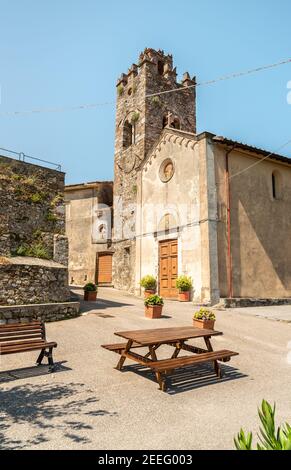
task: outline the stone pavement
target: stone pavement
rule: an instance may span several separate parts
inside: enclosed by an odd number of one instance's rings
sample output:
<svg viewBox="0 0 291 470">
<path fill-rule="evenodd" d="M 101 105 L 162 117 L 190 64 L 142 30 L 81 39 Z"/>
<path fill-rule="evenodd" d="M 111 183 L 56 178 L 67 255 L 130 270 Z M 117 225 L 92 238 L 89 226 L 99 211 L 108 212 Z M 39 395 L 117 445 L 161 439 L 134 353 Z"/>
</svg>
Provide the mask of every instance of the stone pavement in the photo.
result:
<svg viewBox="0 0 291 470">
<path fill-rule="evenodd" d="M 228 309 L 239 314 L 243 315 L 259 317 L 274 320 L 291 323 L 291 305 L 283 305 L 281 306 L 276 306 L 254 307 L 240 308 L 232 309 Z"/>
<path fill-rule="evenodd" d="M 59 369 L 53 374 L 47 374 L 47 366 L 36 368 L 34 364 L 37 353 L 1 357 L 0 388 L 0 448 L 7 449 L 233 449 L 233 435 L 243 426 L 247 430 L 258 431 L 257 407 L 263 398 L 277 403 L 277 422 L 291 421 L 290 385 L 291 381 L 291 324 L 268 320 L 233 310 L 218 311 L 216 329 L 223 331 L 225 335 L 213 339 L 213 347 L 218 348 L 227 348 L 240 352 L 239 356 L 223 366 L 226 374 L 224 379 L 219 382 L 208 366 L 198 367 L 194 376 L 190 370 L 178 371 L 172 376 L 173 386 L 168 393 L 160 392 L 152 374 L 128 361 L 124 372 L 119 372 L 114 369 L 119 356 L 100 348 L 100 344 L 118 341 L 113 331 L 132 329 L 189 325 L 192 321 L 193 305 L 166 301 L 163 319 L 151 320 L 144 318 L 142 300 L 111 289 L 99 289 L 98 303 L 87 303 L 83 309 L 84 315 L 75 319 L 47 324 L 48 339 L 58 341 L 58 347 L 54 353 Z M 286 311 L 286 307 L 276 307 L 276 312 Z"/>
</svg>

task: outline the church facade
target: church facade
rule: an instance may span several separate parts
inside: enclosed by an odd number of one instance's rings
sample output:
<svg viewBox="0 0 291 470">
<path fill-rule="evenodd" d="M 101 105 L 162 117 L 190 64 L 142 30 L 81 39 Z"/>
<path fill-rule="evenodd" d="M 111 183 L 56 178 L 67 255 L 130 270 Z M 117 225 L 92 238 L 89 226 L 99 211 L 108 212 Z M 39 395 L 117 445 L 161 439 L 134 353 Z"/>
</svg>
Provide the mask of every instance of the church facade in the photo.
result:
<svg viewBox="0 0 291 470">
<path fill-rule="evenodd" d="M 159 294 L 171 300 L 177 298 L 176 279 L 181 273 L 192 277 L 193 283 L 192 300 L 197 303 L 214 304 L 223 298 L 291 299 L 291 159 L 205 132 L 196 134 L 195 79 L 185 72 L 182 82 L 178 84 L 172 56 L 147 48 L 140 56 L 138 64 L 133 64 L 126 74 L 122 74 L 117 84 L 117 102 L 113 197 L 112 264 L 112 283 L 116 288 L 140 295 L 140 279 L 147 274 L 153 274 L 157 278 Z"/>
</svg>

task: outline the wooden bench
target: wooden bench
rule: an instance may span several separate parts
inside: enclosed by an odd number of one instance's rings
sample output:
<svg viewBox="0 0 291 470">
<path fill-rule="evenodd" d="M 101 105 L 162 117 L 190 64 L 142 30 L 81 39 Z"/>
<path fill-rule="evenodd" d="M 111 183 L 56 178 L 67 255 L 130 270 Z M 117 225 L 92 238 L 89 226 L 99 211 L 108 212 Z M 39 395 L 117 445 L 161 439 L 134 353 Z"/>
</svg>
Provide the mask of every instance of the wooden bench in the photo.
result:
<svg viewBox="0 0 291 470">
<path fill-rule="evenodd" d="M 229 361 L 232 356 L 238 355 L 238 353 L 228 350 L 221 350 L 219 351 L 215 351 L 203 353 L 192 356 L 181 356 L 177 358 L 174 358 L 149 362 L 146 365 L 154 371 L 157 375 L 157 377 L 161 390 L 166 391 L 167 387 L 166 380 L 162 378 L 160 374 L 167 374 L 168 372 L 178 368 L 184 368 L 193 365 L 209 362 L 213 362 L 214 364 L 215 372 L 220 379 L 222 375 L 220 367 L 219 368 L 216 361 L 221 361 L 225 362 Z"/>
<path fill-rule="evenodd" d="M 21 323 L 4 325 L 0 325 L 0 355 L 4 355 L 20 353 L 37 350 L 41 350 L 36 362 L 39 366 L 42 362 L 44 356 L 48 358 L 49 369 L 52 373 L 54 366 L 52 351 L 58 346 L 56 342 L 46 342 L 45 324 L 40 321 L 34 321 L 29 323 Z"/>
<path fill-rule="evenodd" d="M 160 360 L 149 363 L 149 367 L 153 368 L 156 371 L 165 372 L 163 371 L 172 370 L 178 368 L 186 367 L 190 365 L 219 360 L 225 362 L 230 359 L 230 357 L 238 355 L 238 353 L 232 351 L 226 350 L 222 350 L 218 351 L 210 352 L 200 354 L 193 356 L 181 356 L 177 358 L 171 359 Z"/>
</svg>

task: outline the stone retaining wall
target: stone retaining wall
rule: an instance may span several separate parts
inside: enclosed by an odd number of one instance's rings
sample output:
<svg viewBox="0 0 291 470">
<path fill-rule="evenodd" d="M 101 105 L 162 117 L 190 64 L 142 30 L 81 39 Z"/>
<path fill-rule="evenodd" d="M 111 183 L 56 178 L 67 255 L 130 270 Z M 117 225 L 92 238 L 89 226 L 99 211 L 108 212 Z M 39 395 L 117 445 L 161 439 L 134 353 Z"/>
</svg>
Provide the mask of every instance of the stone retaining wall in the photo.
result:
<svg viewBox="0 0 291 470">
<path fill-rule="evenodd" d="M 58 321 L 76 317 L 79 315 L 80 302 L 64 302 L 64 303 L 28 305 L 8 306 L 0 306 L 0 324 L 21 323 L 29 322 L 37 319 L 46 322 Z"/>
<path fill-rule="evenodd" d="M 8 260 L 9 264 L 0 264 L 0 305 L 35 304 L 53 302 L 66 302 L 70 300 L 70 294 L 68 286 L 67 268 L 54 262 L 45 260 L 38 260 L 31 258 L 12 258 Z"/>
<path fill-rule="evenodd" d="M 32 164 L 0 156 L 0 255 L 7 256 L 21 254 L 25 256 L 34 256 L 52 259 L 54 254 L 54 234 L 65 235 L 65 213 L 63 192 L 64 188 L 64 173 Z M 65 248 L 62 263 L 68 265 Z"/>
<path fill-rule="evenodd" d="M 233 308 L 254 307 L 273 306 L 286 305 L 291 305 L 291 298 L 254 298 L 225 298 L 220 300 L 222 301 L 225 308 Z"/>
</svg>

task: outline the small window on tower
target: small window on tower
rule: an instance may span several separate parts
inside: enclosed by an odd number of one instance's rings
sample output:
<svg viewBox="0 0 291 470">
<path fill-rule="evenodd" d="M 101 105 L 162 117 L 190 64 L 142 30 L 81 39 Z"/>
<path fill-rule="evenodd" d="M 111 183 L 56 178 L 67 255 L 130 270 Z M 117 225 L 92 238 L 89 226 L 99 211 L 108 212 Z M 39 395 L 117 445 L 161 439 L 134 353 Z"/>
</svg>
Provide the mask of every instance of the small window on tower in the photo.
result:
<svg viewBox="0 0 291 470">
<path fill-rule="evenodd" d="M 166 113 L 163 117 L 163 128 L 165 128 L 168 124 L 168 117 Z"/>
<path fill-rule="evenodd" d="M 162 61 L 158 61 L 158 71 L 159 75 L 163 76 L 164 72 L 164 63 Z"/>
<path fill-rule="evenodd" d="M 181 127 L 181 126 L 179 118 L 175 117 L 171 124 L 171 127 L 175 129 L 180 129 Z"/>
<path fill-rule="evenodd" d="M 126 148 L 130 147 L 134 142 L 133 143 L 134 137 L 134 130 L 133 126 L 129 121 L 125 121 L 123 129 L 123 147 Z"/>
</svg>

